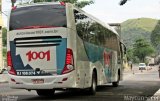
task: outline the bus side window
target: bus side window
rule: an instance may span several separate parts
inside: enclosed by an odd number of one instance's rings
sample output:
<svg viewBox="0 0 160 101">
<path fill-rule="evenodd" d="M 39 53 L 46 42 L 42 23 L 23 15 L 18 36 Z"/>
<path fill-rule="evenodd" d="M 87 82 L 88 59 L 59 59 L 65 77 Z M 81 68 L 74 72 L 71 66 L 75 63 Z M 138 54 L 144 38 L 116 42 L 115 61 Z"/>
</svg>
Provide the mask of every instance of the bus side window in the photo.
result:
<svg viewBox="0 0 160 101">
<path fill-rule="evenodd" d="M 74 9 L 73 11 L 75 20 L 76 25 L 77 25 L 79 18 L 79 13 L 78 15 L 79 12 L 78 11 Z"/>
<path fill-rule="evenodd" d="M 76 27 L 77 33 L 82 40 L 87 41 L 88 41 L 90 36 L 88 35 L 90 34 L 89 30 L 91 23 L 90 17 L 89 19 L 86 15 L 85 15 L 77 10 L 74 10 L 74 12 Z"/>
</svg>

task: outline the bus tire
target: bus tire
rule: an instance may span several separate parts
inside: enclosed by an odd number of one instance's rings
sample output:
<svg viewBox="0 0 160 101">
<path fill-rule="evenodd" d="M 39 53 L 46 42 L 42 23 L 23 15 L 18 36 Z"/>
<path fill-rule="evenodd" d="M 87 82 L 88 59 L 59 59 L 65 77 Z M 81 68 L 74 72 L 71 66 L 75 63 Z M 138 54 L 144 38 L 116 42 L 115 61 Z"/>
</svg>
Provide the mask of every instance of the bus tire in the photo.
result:
<svg viewBox="0 0 160 101">
<path fill-rule="evenodd" d="M 118 87 L 119 86 L 120 76 L 118 73 L 118 78 L 116 82 L 112 82 L 112 86 L 114 87 Z"/>
<path fill-rule="evenodd" d="M 91 95 L 95 95 L 96 94 L 97 84 L 97 76 L 95 71 L 94 70 L 92 76 L 92 80 L 91 87 L 89 89 L 89 94 Z"/>
<path fill-rule="evenodd" d="M 55 92 L 55 90 L 53 89 L 38 89 L 40 90 L 36 90 L 37 94 L 40 96 L 53 96 Z"/>
</svg>

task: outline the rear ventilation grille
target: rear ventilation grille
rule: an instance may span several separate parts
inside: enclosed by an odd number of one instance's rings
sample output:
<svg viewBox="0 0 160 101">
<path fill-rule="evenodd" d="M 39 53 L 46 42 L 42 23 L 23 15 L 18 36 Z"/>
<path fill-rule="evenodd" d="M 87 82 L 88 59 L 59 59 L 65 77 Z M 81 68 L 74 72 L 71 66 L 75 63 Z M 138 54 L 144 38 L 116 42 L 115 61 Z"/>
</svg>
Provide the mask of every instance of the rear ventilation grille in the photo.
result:
<svg viewBox="0 0 160 101">
<path fill-rule="evenodd" d="M 40 36 L 42 37 L 32 37 L 18 38 L 14 39 L 14 43 L 16 44 L 16 47 L 44 47 L 47 46 L 45 47 L 52 46 L 56 46 L 60 45 L 60 43 L 62 40 L 61 41 L 62 37 L 60 36 L 42 36 L 44 37 Z"/>
</svg>

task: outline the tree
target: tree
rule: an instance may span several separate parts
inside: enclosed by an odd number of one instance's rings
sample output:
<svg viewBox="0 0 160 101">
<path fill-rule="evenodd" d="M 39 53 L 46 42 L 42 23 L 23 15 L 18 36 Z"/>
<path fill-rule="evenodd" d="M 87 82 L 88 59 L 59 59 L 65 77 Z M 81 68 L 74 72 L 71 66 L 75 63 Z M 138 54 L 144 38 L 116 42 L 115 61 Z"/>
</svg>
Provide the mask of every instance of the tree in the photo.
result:
<svg viewBox="0 0 160 101">
<path fill-rule="evenodd" d="M 2 41 L 3 43 L 3 47 L 6 47 L 7 41 L 7 29 L 6 28 L 2 28 L 2 39 L 3 37 Z"/>
<path fill-rule="evenodd" d="M 80 8 L 82 8 L 86 6 L 87 5 L 93 4 L 94 3 L 93 0 L 87 1 L 83 1 L 79 2 L 78 0 L 34 0 L 34 3 L 39 2 L 45 2 L 58 1 L 66 3 L 71 3 L 75 5 Z"/>
<path fill-rule="evenodd" d="M 141 60 L 139 61 L 145 62 L 145 57 L 148 56 L 152 55 L 155 51 L 155 50 L 151 45 L 150 43 L 143 39 L 139 39 L 137 40 L 136 41 L 134 45 L 133 46 L 134 53 L 133 51 L 134 56 L 136 56 Z"/>
<path fill-rule="evenodd" d="M 6 47 L 7 43 L 7 30 L 4 26 L 4 28 L 2 28 L 2 38 L 3 50 L 3 58 L 5 61 L 5 65 L 6 63 L 6 57 L 7 51 Z"/>
<path fill-rule="evenodd" d="M 160 55 L 160 29 L 159 31 L 160 27 L 160 19 L 155 27 L 156 28 L 152 31 L 151 36 L 151 41 L 154 46 L 154 48 L 155 46 Z"/>
<path fill-rule="evenodd" d="M 127 51 L 127 60 L 129 61 L 133 61 L 133 55 L 134 57 L 133 53 L 133 49 L 131 48 L 130 47 Z"/>
</svg>

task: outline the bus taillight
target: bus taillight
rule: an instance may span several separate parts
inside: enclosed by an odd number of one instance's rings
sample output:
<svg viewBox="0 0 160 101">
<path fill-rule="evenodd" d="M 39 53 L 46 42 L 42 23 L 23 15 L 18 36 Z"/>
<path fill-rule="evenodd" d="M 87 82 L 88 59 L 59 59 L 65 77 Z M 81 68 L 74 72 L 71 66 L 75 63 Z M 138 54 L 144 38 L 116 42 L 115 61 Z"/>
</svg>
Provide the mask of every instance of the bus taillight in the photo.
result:
<svg viewBox="0 0 160 101">
<path fill-rule="evenodd" d="M 60 2 L 61 5 L 64 6 L 66 5 L 65 2 Z"/>
<path fill-rule="evenodd" d="M 62 74 L 68 73 L 72 71 L 73 69 L 74 71 L 74 65 L 73 52 L 71 49 L 67 48 L 66 53 L 66 57 L 65 66 L 62 72 Z"/>
<path fill-rule="evenodd" d="M 9 74 L 16 75 L 16 72 L 13 67 L 11 56 L 11 52 L 9 50 L 7 53 L 7 66 L 10 68 L 9 73 Z"/>
</svg>

